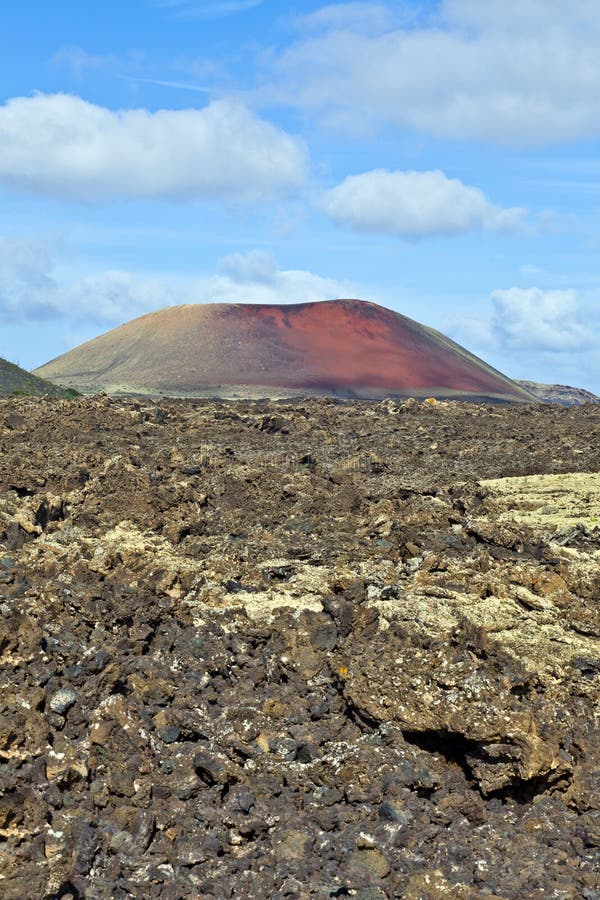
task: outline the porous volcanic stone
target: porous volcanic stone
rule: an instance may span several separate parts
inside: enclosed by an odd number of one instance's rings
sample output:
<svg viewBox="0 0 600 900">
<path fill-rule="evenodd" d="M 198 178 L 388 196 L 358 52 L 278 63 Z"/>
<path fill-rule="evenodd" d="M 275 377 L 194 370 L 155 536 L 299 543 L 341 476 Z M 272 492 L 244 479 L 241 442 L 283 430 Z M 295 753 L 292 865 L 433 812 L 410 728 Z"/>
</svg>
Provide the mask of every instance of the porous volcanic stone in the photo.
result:
<svg viewBox="0 0 600 900">
<path fill-rule="evenodd" d="M 600 696 L 600 409 L 596 407 L 493 406 L 418 402 L 243 402 L 114 400 L 101 396 L 74 400 L 0 400 L 0 893 L 3 899 L 112 898 L 334 898 L 588 898 L 599 897 L 600 765 L 597 709 Z"/>
</svg>

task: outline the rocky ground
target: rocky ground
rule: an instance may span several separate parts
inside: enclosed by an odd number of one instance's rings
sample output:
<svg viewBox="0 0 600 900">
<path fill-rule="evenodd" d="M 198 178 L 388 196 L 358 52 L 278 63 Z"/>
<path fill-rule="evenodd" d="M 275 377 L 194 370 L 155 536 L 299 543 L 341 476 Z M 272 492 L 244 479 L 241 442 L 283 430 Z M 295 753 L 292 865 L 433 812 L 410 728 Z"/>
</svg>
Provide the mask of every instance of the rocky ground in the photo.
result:
<svg viewBox="0 0 600 900">
<path fill-rule="evenodd" d="M 65 400 L 0 400 L 0 705 L 0 895 L 7 900 L 34 898 L 368 898 L 600 898 L 600 738 L 598 718 L 600 658 L 600 407 L 490 407 L 451 403 L 135 401 L 100 398 Z"/>
</svg>

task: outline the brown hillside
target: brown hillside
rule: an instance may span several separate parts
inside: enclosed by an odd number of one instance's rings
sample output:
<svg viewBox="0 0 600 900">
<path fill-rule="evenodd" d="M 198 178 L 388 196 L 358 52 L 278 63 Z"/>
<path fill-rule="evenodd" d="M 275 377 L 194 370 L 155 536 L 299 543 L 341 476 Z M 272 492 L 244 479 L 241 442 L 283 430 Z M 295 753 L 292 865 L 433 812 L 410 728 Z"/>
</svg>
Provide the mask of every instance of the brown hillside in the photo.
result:
<svg viewBox="0 0 600 900">
<path fill-rule="evenodd" d="M 115 329 L 67 353 L 37 370 L 37 374 L 85 391 L 105 390 L 112 393 L 167 394 L 178 396 L 244 396 L 312 394 L 348 397 L 430 395 L 507 400 L 532 400 L 529 393 L 438 332 L 383 307 L 358 299 L 287 305 L 218 304 L 177 306 L 151 313 Z"/>
<path fill-rule="evenodd" d="M 67 392 L 62 388 L 30 373 L 13 363 L 0 357 L 0 396 L 11 395 L 44 396 L 66 396 Z"/>
</svg>

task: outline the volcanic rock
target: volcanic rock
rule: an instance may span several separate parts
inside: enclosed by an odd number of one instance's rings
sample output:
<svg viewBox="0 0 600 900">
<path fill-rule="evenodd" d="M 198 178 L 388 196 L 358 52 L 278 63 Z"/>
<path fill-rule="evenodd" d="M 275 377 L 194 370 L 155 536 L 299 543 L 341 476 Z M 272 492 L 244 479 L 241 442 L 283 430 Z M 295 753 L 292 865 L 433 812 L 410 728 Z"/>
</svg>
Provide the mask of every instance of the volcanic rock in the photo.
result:
<svg viewBox="0 0 600 900">
<path fill-rule="evenodd" d="M 532 401 L 531 394 L 440 333 L 379 305 L 357 300 L 340 300 L 290 305 L 214 304 L 171 307 L 136 319 L 73 350 L 39 368 L 36 373 L 82 391 L 145 395 L 245 397 L 311 395 L 376 398 L 388 396 L 446 397 L 509 401 Z"/>
<path fill-rule="evenodd" d="M 600 403 L 600 397 L 591 392 L 586 390 L 565 385 L 555 384 L 542 384 L 531 381 L 526 381 L 520 380 L 515 382 L 527 390 L 535 397 L 543 402 L 550 403 L 555 403 L 564 406 L 578 406 L 587 403 Z"/>
<path fill-rule="evenodd" d="M 600 797 L 600 575 L 600 408 L 533 405 L 308 400 L 279 402 L 147 401 L 101 397 L 72 400 L 0 399 L 0 894 L 4 900 L 230 898 L 500 898 L 597 898 L 599 889 Z M 285 421 L 286 428 L 262 428 L 264 421 Z"/>
</svg>

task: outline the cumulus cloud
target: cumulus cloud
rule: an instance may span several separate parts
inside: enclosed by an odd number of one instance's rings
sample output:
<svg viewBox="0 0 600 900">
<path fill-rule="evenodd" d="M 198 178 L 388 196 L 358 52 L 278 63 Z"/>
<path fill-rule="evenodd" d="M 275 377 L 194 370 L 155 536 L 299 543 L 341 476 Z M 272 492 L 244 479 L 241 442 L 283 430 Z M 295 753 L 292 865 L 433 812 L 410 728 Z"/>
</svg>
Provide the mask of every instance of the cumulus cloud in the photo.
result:
<svg viewBox="0 0 600 900">
<path fill-rule="evenodd" d="M 46 241 L 22 238 L 8 238 L 0 237 L 0 319 L 7 321 L 15 321 L 20 319 L 41 318 L 52 311 L 52 296 L 56 287 L 52 274 L 51 244 Z"/>
<path fill-rule="evenodd" d="M 453 235 L 481 229 L 500 231 L 512 231 L 524 220 L 525 210 L 520 208 L 502 209 L 493 205 L 479 189 L 466 185 L 459 180 L 448 178 L 442 171 L 399 171 L 375 170 L 358 175 L 349 176 L 339 185 L 328 191 L 322 199 L 321 206 L 331 219 L 361 231 L 397 234 L 402 237 L 415 239 L 436 235 Z"/>
<path fill-rule="evenodd" d="M 106 271 L 101 274 L 67 282 L 60 281 L 55 275 L 55 258 L 59 249 L 57 243 L 51 239 L 35 238 L 0 238 L 0 322 L 17 323 L 58 319 L 67 319 L 78 322 L 88 320 L 110 324 L 167 304 L 169 293 L 165 286 L 154 280 L 135 277 L 129 273 L 117 271 Z"/>
<path fill-rule="evenodd" d="M 520 0 L 515 4 L 500 0 L 444 0 L 428 20 L 369 34 L 348 16 L 345 26 L 338 18 L 327 30 L 302 37 L 274 60 L 277 86 L 272 93 L 282 101 L 317 111 L 331 124 L 352 129 L 388 122 L 402 129 L 415 129 L 446 138 L 473 138 L 511 146 L 527 146 L 600 135 L 600 5 L 594 0 Z"/>
<path fill-rule="evenodd" d="M 257 250 L 244 254 L 233 254 L 221 260 L 217 275 L 196 282 L 190 291 L 197 300 L 216 302 L 240 301 L 256 303 L 283 303 L 333 299 L 354 293 L 351 284 L 324 277 L 305 270 L 281 270 L 273 254 L 264 251 Z"/>
<path fill-rule="evenodd" d="M 543 290 L 536 288 L 525 289 L 514 287 L 506 290 L 496 290 L 491 294 L 494 310 L 491 322 L 492 331 L 501 346 L 513 350 L 525 349 L 564 352 L 569 352 L 589 347 L 596 340 L 585 325 L 580 300 L 575 290 Z"/>
<path fill-rule="evenodd" d="M 600 336 L 600 309 L 597 296 L 590 294 L 583 295 L 572 289 L 512 288 L 492 292 L 489 315 L 455 317 L 446 322 L 445 331 L 456 340 L 513 377 L 549 383 L 564 383 L 599 391 L 598 377 Z"/>
<path fill-rule="evenodd" d="M 478 28 L 487 30 L 491 29 L 506 31 L 513 33 L 522 32 L 524 28 L 529 32 L 538 33 L 540 24 L 550 27 L 586 28 L 590 27 L 600 31 L 600 20 L 596 0 L 577 0 L 567 5 L 563 0 L 519 0 L 517 4 L 510 5 L 504 0 L 486 0 L 485 4 L 478 0 L 445 0 L 441 7 L 446 21 L 468 29 Z"/>
<path fill-rule="evenodd" d="M 299 186 L 305 177 L 306 159 L 304 148 L 296 139 L 256 116 L 236 101 L 218 100 L 201 109 L 147 111 L 143 109 L 113 111 L 85 101 L 76 95 L 41 95 L 13 98 L 0 108 L 0 182 L 13 188 L 78 200 L 101 201 L 113 198 L 164 198 L 174 200 L 229 198 L 256 201 Z"/>
<path fill-rule="evenodd" d="M 165 279 L 142 277 L 126 271 L 111 270 L 69 281 L 56 277 L 54 263 L 56 248 L 52 242 L 41 239 L 0 238 L 0 322 L 15 324 L 27 322 L 56 320 L 79 324 L 94 323 L 100 327 L 112 326 L 161 307 L 185 303 L 231 302 L 280 303 L 330 299 L 353 293 L 352 286 L 305 270 L 282 269 L 272 254 L 261 250 L 234 254 L 220 260 L 216 273 L 191 280 L 185 284 L 174 284 Z"/>
<path fill-rule="evenodd" d="M 456 339 L 481 352 L 512 354 L 522 356 L 523 352 L 535 354 L 548 354 L 554 357 L 562 356 L 571 357 L 575 351 L 585 351 L 597 345 L 600 330 L 599 311 L 595 304 L 583 298 L 573 289 L 549 289 L 513 287 L 494 291 L 490 294 L 491 308 L 488 316 L 473 316 L 451 319 L 446 326 Z"/>
</svg>

